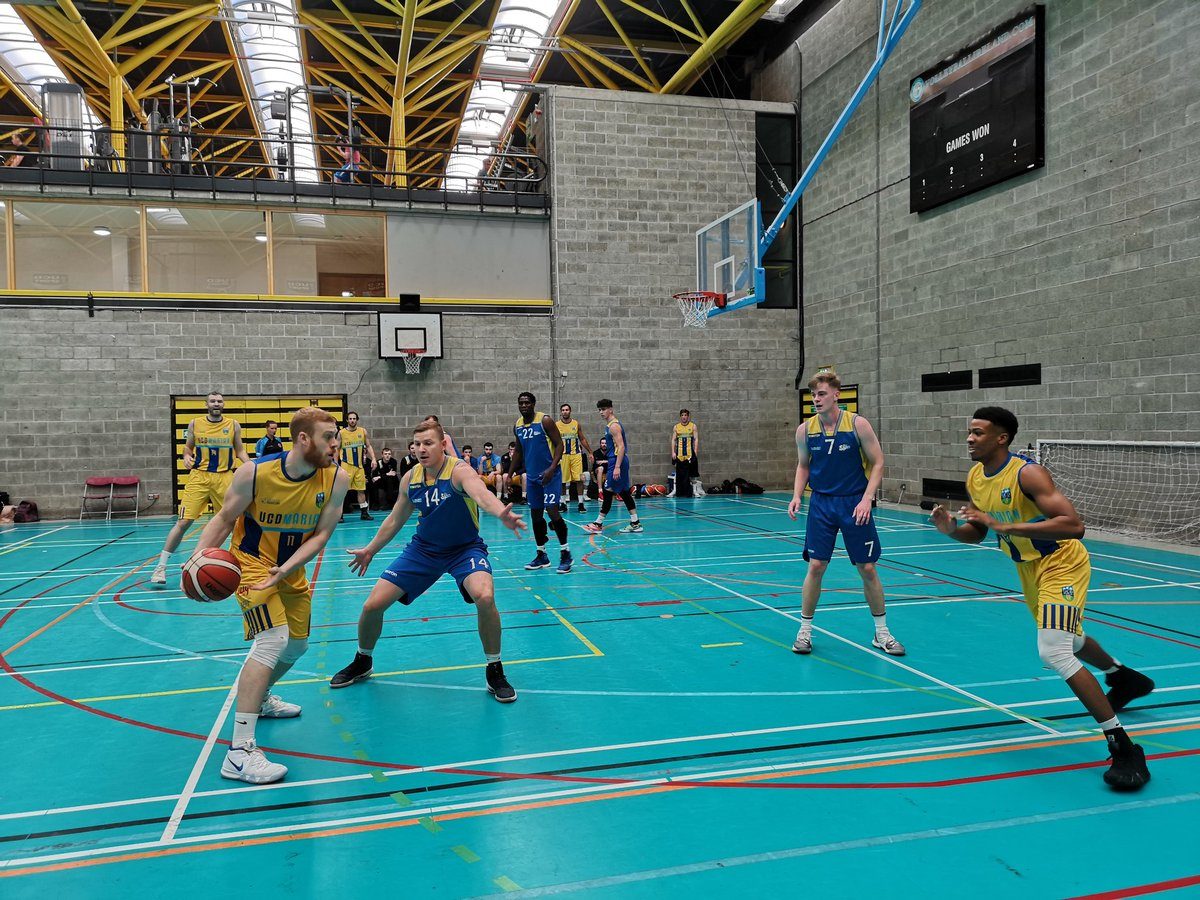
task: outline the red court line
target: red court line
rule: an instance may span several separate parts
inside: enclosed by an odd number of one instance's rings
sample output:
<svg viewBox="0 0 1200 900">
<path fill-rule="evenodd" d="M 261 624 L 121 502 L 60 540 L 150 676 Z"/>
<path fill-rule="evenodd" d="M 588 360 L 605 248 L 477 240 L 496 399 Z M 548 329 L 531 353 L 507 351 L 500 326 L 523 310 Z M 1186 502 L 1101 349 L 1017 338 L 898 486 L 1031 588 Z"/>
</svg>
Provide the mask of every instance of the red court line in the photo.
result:
<svg viewBox="0 0 1200 900">
<path fill-rule="evenodd" d="M 118 606 L 132 611 L 149 614 L 172 616 L 195 617 L 218 617 L 227 618 L 235 616 L 241 618 L 239 614 L 225 613 L 211 613 L 189 612 L 170 610 L 158 610 L 145 607 L 132 605 L 121 600 L 122 595 L 127 591 L 132 590 L 149 582 L 139 581 L 126 586 L 115 594 L 111 602 Z"/>
<path fill-rule="evenodd" d="M 1186 877 L 1126 888 L 1075 897 L 1073 900 L 1112 900 L 1168 891 L 1191 886 L 1200 885 L 1200 875 Z"/>
<path fill-rule="evenodd" d="M 1087 621 L 1093 625 L 1098 624 L 1113 628 L 1146 636 L 1196 649 L 1200 649 L 1200 644 L 1195 644 L 1158 634 L 1107 621 L 1102 619 L 1091 618 Z"/>
</svg>

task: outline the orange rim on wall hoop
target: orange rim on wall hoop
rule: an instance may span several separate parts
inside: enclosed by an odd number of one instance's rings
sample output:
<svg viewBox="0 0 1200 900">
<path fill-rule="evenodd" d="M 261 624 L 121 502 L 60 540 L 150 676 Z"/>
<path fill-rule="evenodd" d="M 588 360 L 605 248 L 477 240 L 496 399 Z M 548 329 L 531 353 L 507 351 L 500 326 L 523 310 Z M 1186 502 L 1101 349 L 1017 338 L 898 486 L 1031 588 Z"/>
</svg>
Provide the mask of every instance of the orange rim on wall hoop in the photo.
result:
<svg viewBox="0 0 1200 900">
<path fill-rule="evenodd" d="M 726 301 L 726 294 L 712 291 L 688 291 L 674 294 L 673 296 L 683 317 L 683 323 L 685 327 L 706 328 L 710 311 L 714 308 L 724 308 Z"/>
</svg>

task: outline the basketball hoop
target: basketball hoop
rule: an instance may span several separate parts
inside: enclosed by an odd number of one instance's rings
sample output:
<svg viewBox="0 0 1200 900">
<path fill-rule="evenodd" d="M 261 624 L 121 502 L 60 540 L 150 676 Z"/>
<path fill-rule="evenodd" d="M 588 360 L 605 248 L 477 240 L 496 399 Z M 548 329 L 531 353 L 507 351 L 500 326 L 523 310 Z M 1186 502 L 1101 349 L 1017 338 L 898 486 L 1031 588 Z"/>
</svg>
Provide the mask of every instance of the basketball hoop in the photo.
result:
<svg viewBox="0 0 1200 900">
<path fill-rule="evenodd" d="M 688 291 L 673 295 L 683 316 L 683 323 L 685 327 L 706 328 L 710 311 L 717 306 L 724 306 L 726 294 L 708 291 Z"/>
<path fill-rule="evenodd" d="M 419 374 L 423 357 L 423 351 L 412 349 L 403 351 L 404 355 L 403 358 L 406 375 L 415 375 Z"/>
</svg>

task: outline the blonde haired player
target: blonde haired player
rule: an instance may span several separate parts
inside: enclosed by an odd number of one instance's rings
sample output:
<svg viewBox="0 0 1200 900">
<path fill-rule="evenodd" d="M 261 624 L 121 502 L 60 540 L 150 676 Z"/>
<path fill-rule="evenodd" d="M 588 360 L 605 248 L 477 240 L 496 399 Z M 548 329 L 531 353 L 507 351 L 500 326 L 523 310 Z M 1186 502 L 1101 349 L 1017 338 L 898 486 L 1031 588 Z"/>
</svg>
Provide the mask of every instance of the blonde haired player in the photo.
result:
<svg viewBox="0 0 1200 900">
<path fill-rule="evenodd" d="M 375 468 L 376 455 L 366 430 L 359 426 L 359 415 L 352 411 L 347 413 L 345 426 L 338 431 L 337 439 L 340 449 L 342 468 L 348 473 L 350 489 L 356 491 L 361 520 L 371 520 L 368 496 L 366 489 L 367 481 L 366 472 Z"/>
<path fill-rule="evenodd" d="M 206 416 L 193 418 L 187 426 L 183 462 L 189 472 L 181 499 L 178 519 L 168 534 L 158 564 L 151 575 L 150 584 L 166 586 L 168 562 L 192 523 L 206 512 L 210 503 L 215 513 L 219 512 L 234 475 L 234 458 L 245 464 L 251 462 L 241 441 L 241 427 L 237 421 L 223 414 L 225 402 L 221 392 L 211 391 L 206 399 Z"/>
<path fill-rule="evenodd" d="M 295 412 L 289 425 L 293 446 L 289 452 L 260 459 L 238 470 L 221 509 L 203 530 L 195 552 L 222 545 L 232 532 L 231 549 L 242 570 L 241 583 L 235 595 L 242 612 L 245 638 L 253 642 L 239 675 L 232 741 L 221 768 L 222 777 L 252 783 L 270 783 L 284 778 L 288 768 L 268 760 L 256 744 L 255 731 L 258 718 L 288 718 L 300 715 L 301 709 L 268 691 L 306 651 L 313 591 L 303 567 L 325 547 L 336 526 L 350 478 L 336 463 L 338 426 L 332 414 L 311 406 Z"/>
<path fill-rule="evenodd" d="M 812 653 L 812 628 L 824 575 L 833 554 L 837 534 L 840 530 L 848 558 L 858 571 L 876 630 L 872 645 L 890 655 L 905 656 L 905 647 L 891 634 L 886 621 L 884 591 L 875 564 L 882 554 L 871 503 L 882 481 L 884 458 L 880 443 L 867 419 L 842 410 L 839 405 L 841 382 L 832 371 L 821 371 L 809 382 L 815 414 L 796 429 L 796 443 L 798 456 L 793 495 L 787 512 L 794 521 L 802 505 L 805 488 L 811 486 L 812 494 L 806 519 L 803 558 L 808 564 L 802 588 L 801 625 L 792 648 L 796 654 Z"/>
<path fill-rule="evenodd" d="M 1000 406 L 977 409 L 968 425 L 967 443 L 969 456 L 974 462 L 966 481 L 971 502 L 959 510 L 957 519 L 941 506 L 934 507 L 931 519 L 938 531 L 968 545 L 982 542 L 990 530 L 996 533 L 1000 546 L 1015 563 L 1027 606 L 1037 625 L 1037 643 L 1040 660 L 1059 674 L 1102 729 L 1112 760 L 1103 780 L 1116 790 L 1137 791 L 1150 780 L 1143 749 L 1130 740 L 1116 715 L 1129 701 L 1150 693 L 1155 683 L 1143 674 L 1120 664 L 1083 630 L 1083 617 L 1091 571 L 1089 554 L 1080 541 L 1086 528 L 1070 500 L 1059 491 L 1047 469 L 1009 450 L 1019 426 L 1015 415 Z M 1081 660 L 1105 672 L 1110 691 L 1106 695 Z"/>
<path fill-rule="evenodd" d="M 563 485 L 569 487 L 570 501 L 577 504 L 578 513 L 586 512 L 583 484 L 583 456 L 580 448 L 593 455 L 593 450 L 584 434 L 579 420 L 574 420 L 572 407 L 565 403 L 560 406 L 560 418 L 556 424 L 564 446 L 562 457 L 560 462 Z M 560 504 L 560 509 L 565 512 L 568 508 L 564 498 L 564 502 Z"/>
</svg>

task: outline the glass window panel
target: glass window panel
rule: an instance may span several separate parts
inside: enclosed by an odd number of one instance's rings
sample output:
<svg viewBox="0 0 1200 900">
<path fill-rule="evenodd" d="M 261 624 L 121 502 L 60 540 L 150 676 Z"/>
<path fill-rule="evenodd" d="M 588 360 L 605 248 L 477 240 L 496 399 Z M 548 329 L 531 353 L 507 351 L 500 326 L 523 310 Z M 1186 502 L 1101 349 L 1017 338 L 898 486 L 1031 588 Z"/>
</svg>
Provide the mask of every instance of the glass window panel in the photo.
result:
<svg viewBox="0 0 1200 900">
<path fill-rule="evenodd" d="M 90 202 L 14 201 L 14 264 L 17 288 L 39 290 L 141 292 L 140 209 L 132 206 L 111 206 Z"/>
<path fill-rule="evenodd" d="M 282 295 L 338 296 L 347 291 L 357 296 L 382 296 L 386 295 L 384 216 L 272 212 L 272 248 L 274 256 L 274 294 Z"/>
<path fill-rule="evenodd" d="M 8 286 L 8 267 L 7 236 L 7 210 L 5 202 L 0 202 L 0 243 L 0 247 L 4 247 L 0 254 L 0 290 L 5 290 Z"/>
<path fill-rule="evenodd" d="M 156 293 L 264 294 L 268 292 L 265 214 L 257 211 L 214 209 L 187 207 L 147 207 L 149 289 Z"/>
</svg>

